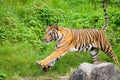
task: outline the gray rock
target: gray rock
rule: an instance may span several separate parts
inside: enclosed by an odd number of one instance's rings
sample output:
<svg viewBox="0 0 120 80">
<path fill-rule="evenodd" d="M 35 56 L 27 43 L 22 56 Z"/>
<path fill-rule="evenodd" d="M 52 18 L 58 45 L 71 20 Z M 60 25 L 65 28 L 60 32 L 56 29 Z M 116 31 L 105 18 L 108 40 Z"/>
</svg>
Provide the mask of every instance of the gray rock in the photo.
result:
<svg viewBox="0 0 120 80">
<path fill-rule="evenodd" d="M 70 80 L 120 80 L 120 71 L 119 70 L 114 64 L 105 62 L 100 64 L 94 65 L 96 64 L 82 63 L 79 68 L 79 69 L 73 72 L 69 79 Z"/>
</svg>

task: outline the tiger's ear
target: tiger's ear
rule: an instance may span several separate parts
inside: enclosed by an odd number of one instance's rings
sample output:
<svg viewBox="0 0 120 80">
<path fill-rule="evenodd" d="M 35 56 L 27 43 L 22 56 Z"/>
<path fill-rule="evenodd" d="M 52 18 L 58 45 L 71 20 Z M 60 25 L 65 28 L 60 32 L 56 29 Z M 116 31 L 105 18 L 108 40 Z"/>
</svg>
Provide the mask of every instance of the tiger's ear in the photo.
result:
<svg viewBox="0 0 120 80">
<path fill-rule="evenodd" d="M 56 24 L 55 29 L 58 30 L 58 25 L 57 26 Z"/>
</svg>

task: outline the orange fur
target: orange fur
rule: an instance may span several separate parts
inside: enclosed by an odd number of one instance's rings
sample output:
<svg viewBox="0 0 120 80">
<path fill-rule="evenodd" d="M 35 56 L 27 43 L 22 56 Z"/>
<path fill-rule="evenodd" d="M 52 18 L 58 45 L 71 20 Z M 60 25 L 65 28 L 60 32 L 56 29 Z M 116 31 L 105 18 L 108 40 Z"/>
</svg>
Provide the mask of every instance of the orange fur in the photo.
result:
<svg viewBox="0 0 120 80">
<path fill-rule="evenodd" d="M 112 50 L 112 48 L 104 34 L 104 30 L 89 29 L 85 29 L 79 30 L 71 29 L 62 27 L 58 27 L 57 25 L 57 28 L 53 26 L 48 26 L 46 32 L 45 39 L 44 37 L 45 42 L 49 43 L 50 42 L 53 40 L 55 40 L 57 42 L 56 49 L 53 53 L 43 60 L 42 61 L 38 61 L 37 64 L 41 65 L 42 67 L 46 67 L 46 69 L 49 65 L 50 67 L 53 66 L 56 61 L 62 56 L 66 53 L 70 51 L 86 51 L 88 50 L 92 52 L 91 55 L 93 59 L 94 63 L 98 61 L 97 58 L 98 53 L 98 49 L 100 49 L 104 52 L 116 62 L 114 63 L 118 63 L 118 59 L 117 58 L 114 54 Z M 94 53 L 95 52 L 97 53 Z"/>
</svg>

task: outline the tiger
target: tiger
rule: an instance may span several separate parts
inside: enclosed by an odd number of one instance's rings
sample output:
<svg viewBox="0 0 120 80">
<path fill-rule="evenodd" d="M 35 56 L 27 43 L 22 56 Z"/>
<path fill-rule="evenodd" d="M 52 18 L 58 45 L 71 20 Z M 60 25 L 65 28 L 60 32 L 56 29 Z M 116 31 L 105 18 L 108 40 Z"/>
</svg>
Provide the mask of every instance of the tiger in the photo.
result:
<svg viewBox="0 0 120 80">
<path fill-rule="evenodd" d="M 73 29 L 60 26 L 55 25 L 57 26 L 48 25 L 45 33 L 44 40 L 46 43 L 50 43 L 52 41 L 56 41 L 56 46 L 55 51 L 43 60 L 39 61 L 37 61 L 37 64 L 41 66 L 42 66 L 43 71 L 45 71 L 45 72 L 49 70 L 58 60 L 68 52 L 73 51 L 79 51 L 77 52 L 84 51 L 90 51 L 90 54 L 94 64 L 95 64 L 99 63 L 98 58 L 98 56 L 99 50 L 103 51 L 106 55 L 113 59 L 116 64 L 118 64 L 119 63 L 117 57 L 114 53 L 112 49 L 112 47 L 109 42 L 107 38 L 104 33 L 106 30 L 108 26 L 108 17 L 105 5 L 103 4 L 105 4 L 105 0 L 103 0 L 103 1 L 102 5 L 105 17 L 105 23 L 103 29 L 99 30 L 93 29 Z"/>
</svg>

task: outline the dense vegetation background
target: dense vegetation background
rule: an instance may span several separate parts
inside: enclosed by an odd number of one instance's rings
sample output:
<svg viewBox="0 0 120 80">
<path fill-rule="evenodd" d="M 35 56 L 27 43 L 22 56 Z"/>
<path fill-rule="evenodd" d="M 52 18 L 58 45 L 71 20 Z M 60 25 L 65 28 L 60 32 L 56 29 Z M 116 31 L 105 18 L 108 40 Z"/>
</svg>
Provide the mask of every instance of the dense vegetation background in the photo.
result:
<svg viewBox="0 0 120 80">
<path fill-rule="evenodd" d="M 50 43 L 52 44 L 47 45 L 44 43 L 42 39 L 44 36 L 45 31 L 46 27 L 46 20 L 50 21 L 53 25 L 57 24 L 61 26 L 79 29 L 86 28 L 102 29 L 103 28 L 104 20 L 104 15 L 101 2 L 103 0 L 0 0 L 0 80 L 5 79 L 12 79 L 18 80 L 24 77 L 37 77 L 41 78 L 43 76 L 49 76 L 56 77 L 62 75 L 69 75 L 72 70 L 78 67 L 80 63 L 85 62 L 92 62 L 88 51 L 83 54 L 74 54 L 78 52 L 70 53 L 67 54 L 59 60 L 49 72 L 42 72 L 41 67 L 40 67 L 36 65 L 36 61 L 44 59 L 47 56 L 54 51 L 55 43 L 55 42 Z M 109 40 L 112 46 L 115 53 L 118 57 L 120 62 L 120 0 L 107 0 L 107 9 L 109 17 L 109 26 L 106 32 L 105 33 Z M 99 59 L 100 57 L 100 60 L 113 62 L 111 59 L 104 54 L 100 54 Z M 104 53 L 102 52 L 100 51 L 100 53 Z"/>
</svg>

